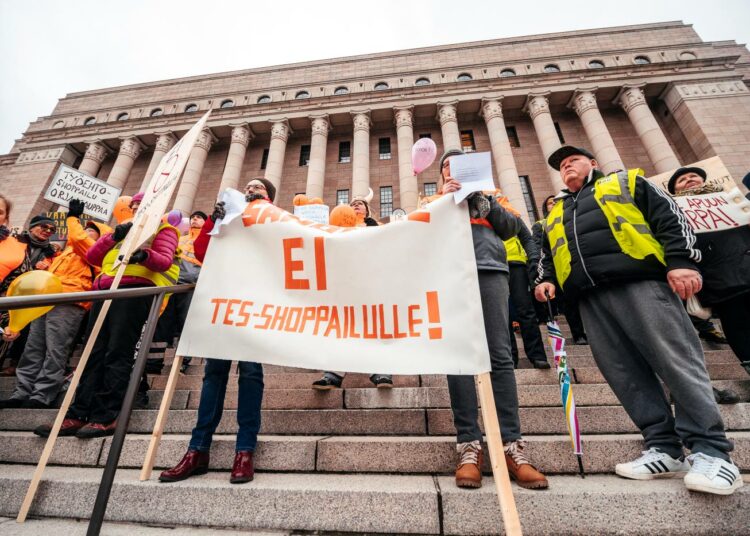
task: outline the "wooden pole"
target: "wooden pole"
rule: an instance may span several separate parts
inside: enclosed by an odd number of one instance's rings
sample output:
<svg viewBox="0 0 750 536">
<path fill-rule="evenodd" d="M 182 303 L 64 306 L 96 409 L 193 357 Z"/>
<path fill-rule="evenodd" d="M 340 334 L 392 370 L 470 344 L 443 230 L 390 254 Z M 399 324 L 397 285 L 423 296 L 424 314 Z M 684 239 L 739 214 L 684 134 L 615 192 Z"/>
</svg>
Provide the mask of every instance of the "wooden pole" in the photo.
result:
<svg viewBox="0 0 750 536">
<path fill-rule="evenodd" d="M 59 411 L 51 429 L 44 449 L 31 480 L 30 484 L 16 519 L 17 523 L 24 523 L 38 488 L 39 483 L 55 445 L 61 426 L 78 386 L 79 382 L 109 309 L 112 301 L 111 299 L 104 302 L 75 371 Z M 119 285 L 130 257 L 131 252 L 123 252 L 121 261 L 110 289 L 115 291 Z M 143 226 L 141 225 L 134 231 L 140 236 Z"/>
<path fill-rule="evenodd" d="M 476 379 L 484 427 L 494 480 L 497 493 L 506 536 L 521 536 L 522 532 L 520 523 L 511 486 L 510 479 L 504 453 L 502 440 L 491 382 L 490 372 L 477 375 Z"/>
<path fill-rule="evenodd" d="M 150 479 L 158 450 L 175 390 L 183 358 L 182 356 L 175 356 L 172 365 L 159 410 L 155 423 L 155 425 L 140 474 L 140 480 L 145 481 Z"/>
</svg>

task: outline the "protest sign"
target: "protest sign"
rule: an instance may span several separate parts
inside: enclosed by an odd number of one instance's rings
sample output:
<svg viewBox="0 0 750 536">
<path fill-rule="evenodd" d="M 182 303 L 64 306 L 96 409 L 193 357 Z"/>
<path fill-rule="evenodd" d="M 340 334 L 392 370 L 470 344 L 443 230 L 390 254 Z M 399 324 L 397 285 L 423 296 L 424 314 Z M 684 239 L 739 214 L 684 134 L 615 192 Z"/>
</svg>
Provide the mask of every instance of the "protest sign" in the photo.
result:
<svg viewBox="0 0 750 536">
<path fill-rule="evenodd" d="M 461 189 L 453 194 L 457 204 L 464 199 L 471 193 L 481 191 L 494 191 L 496 188 L 493 179 L 492 170 L 491 153 L 485 152 L 454 156 L 450 158 L 450 175 L 461 183 Z"/>
<path fill-rule="evenodd" d="M 294 214 L 300 218 L 312 221 L 316 223 L 325 224 L 329 224 L 329 213 L 330 209 L 327 205 L 317 204 L 310 204 L 308 205 L 299 205 L 294 207 Z"/>
<path fill-rule="evenodd" d="M 55 221 L 56 231 L 50 238 L 50 241 L 57 242 L 63 242 L 67 241 L 68 235 L 67 221 L 68 213 L 59 211 L 57 212 L 47 212 L 45 215 Z M 79 219 L 84 227 L 88 222 L 94 219 L 90 216 L 84 214 L 79 217 Z"/>
<path fill-rule="evenodd" d="M 735 181 L 722 161 L 720 157 L 717 156 L 690 164 L 683 167 L 698 167 L 704 169 L 707 174 L 706 185 L 720 188 L 726 191 L 731 191 L 739 186 Z M 647 180 L 665 191 L 668 191 L 668 183 L 670 178 L 677 168 L 648 178 Z"/>
<path fill-rule="evenodd" d="M 111 217 L 115 203 L 120 194 L 121 190 L 69 166 L 61 164 L 51 182 L 44 196 L 45 199 L 66 207 L 71 199 L 78 199 L 84 202 L 85 206 L 84 213 L 103 221 L 108 221 Z"/>
<path fill-rule="evenodd" d="M 305 221 L 264 201 L 249 203 L 242 214 L 212 238 L 179 345 L 177 355 L 243 360 L 303 368 L 371 373 L 422 374 L 477 374 L 490 369 L 470 226 L 465 204 L 457 205 L 447 196 L 408 216 L 407 220 L 379 227 L 342 228 Z"/>
</svg>

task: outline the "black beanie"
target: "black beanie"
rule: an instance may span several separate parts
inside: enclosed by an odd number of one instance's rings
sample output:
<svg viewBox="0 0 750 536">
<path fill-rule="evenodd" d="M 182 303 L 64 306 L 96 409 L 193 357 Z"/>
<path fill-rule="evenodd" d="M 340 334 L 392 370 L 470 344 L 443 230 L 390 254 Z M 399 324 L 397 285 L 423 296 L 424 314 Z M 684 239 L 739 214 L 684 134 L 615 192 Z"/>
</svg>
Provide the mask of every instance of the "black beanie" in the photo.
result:
<svg viewBox="0 0 750 536">
<path fill-rule="evenodd" d="M 44 214 L 40 214 L 35 216 L 30 220 L 29 229 L 37 226 L 44 225 L 50 225 L 56 228 L 58 228 L 54 220 Z"/>
<path fill-rule="evenodd" d="M 197 210 L 199 211 L 194 211 L 190 216 L 190 218 L 197 216 L 205 220 L 209 219 L 208 218 L 206 214 L 202 211 Z"/>
</svg>

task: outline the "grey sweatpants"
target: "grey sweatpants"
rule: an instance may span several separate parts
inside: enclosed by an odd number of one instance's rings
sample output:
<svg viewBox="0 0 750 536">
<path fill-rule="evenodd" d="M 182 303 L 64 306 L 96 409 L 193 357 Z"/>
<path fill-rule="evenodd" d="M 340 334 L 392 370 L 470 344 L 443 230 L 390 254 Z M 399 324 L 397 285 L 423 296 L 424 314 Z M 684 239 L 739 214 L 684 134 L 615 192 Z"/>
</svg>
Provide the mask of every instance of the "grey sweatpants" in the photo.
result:
<svg viewBox="0 0 750 536">
<path fill-rule="evenodd" d="M 11 398 L 23 400 L 36 400 L 48 405 L 52 404 L 57 396 L 64 380 L 67 361 L 71 353 L 73 343 L 85 313 L 84 309 L 78 306 L 66 304 L 55 306 L 51 311 L 31 323 L 29 336 L 22 356 L 16 369 L 17 385 Z"/>
<path fill-rule="evenodd" d="M 733 446 L 727 439 L 719 410 L 714 399 L 701 345 L 681 301 L 665 282 L 651 281 L 637 281 L 610 288 L 600 288 L 584 295 L 579 301 L 580 311 L 591 348 L 598 367 L 630 417 L 642 432 L 647 448 L 655 447 L 675 458 L 683 456 L 683 445 L 693 452 L 698 452 L 728 460 Z M 675 415 L 658 378 L 664 382 L 674 400 Z"/>
</svg>

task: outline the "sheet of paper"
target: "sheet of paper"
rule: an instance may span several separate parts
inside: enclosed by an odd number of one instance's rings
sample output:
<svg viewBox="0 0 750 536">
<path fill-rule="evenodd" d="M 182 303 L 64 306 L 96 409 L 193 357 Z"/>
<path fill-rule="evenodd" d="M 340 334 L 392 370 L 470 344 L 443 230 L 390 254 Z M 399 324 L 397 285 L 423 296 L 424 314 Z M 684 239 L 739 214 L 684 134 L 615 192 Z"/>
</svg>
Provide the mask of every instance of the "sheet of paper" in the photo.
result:
<svg viewBox="0 0 750 536">
<path fill-rule="evenodd" d="M 211 236 L 218 235 L 222 226 L 227 225 L 237 217 L 241 215 L 247 205 L 245 198 L 245 194 L 236 190 L 228 187 L 221 195 L 219 200 L 225 202 L 225 218 L 216 221 L 213 229 L 208 234 Z"/>
<path fill-rule="evenodd" d="M 453 194 L 457 205 L 460 202 L 473 192 L 482 191 L 495 191 L 495 186 L 492 175 L 491 156 L 491 152 L 483 152 L 454 156 L 450 158 L 450 175 L 461 183 L 461 189 Z"/>
</svg>

